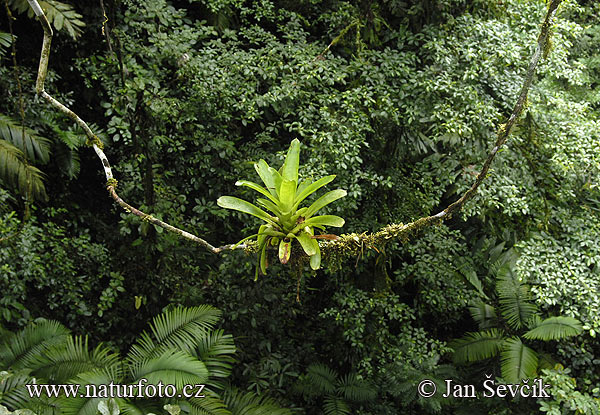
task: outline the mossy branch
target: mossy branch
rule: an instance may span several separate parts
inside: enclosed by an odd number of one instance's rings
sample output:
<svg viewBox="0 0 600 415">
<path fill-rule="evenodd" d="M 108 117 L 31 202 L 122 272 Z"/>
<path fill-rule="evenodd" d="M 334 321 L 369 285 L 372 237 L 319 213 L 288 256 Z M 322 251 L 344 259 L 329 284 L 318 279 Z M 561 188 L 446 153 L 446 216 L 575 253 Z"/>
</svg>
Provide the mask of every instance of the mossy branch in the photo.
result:
<svg viewBox="0 0 600 415">
<path fill-rule="evenodd" d="M 374 233 L 346 234 L 334 241 L 321 242 L 323 258 L 339 261 L 344 258 L 361 255 L 365 249 L 382 249 L 388 241 L 395 239 L 406 241 L 417 232 L 426 227 L 443 222 L 461 209 L 466 202 L 471 199 L 485 178 L 498 151 L 506 141 L 526 105 L 527 96 L 535 75 L 537 66 L 550 43 L 552 19 L 562 0 L 550 0 L 548 7 L 538 38 L 536 48 L 531 58 L 519 96 L 507 122 L 498 128 L 496 141 L 473 184 L 459 199 L 437 214 L 420 218 L 407 224 L 391 224 Z M 160 220 L 131 206 L 118 196 L 116 189 L 116 181 L 113 177 L 111 167 L 103 151 L 101 142 L 84 121 L 74 112 L 49 95 L 44 89 L 44 82 L 46 77 L 52 36 L 52 30 L 46 17 L 36 0 L 28 0 L 44 29 L 44 36 L 36 86 L 37 93 L 47 100 L 52 106 L 76 122 L 85 132 L 88 137 L 88 143 L 92 146 L 103 165 L 107 182 L 107 189 L 112 198 L 125 210 L 151 223 L 199 244 L 215 254 L 232 249 L 256 250 L 256 244 L 230 245 L 216 247 L 199 237 Z M 356 23 L 352 23 L 346 31 Z"/>
</svg>

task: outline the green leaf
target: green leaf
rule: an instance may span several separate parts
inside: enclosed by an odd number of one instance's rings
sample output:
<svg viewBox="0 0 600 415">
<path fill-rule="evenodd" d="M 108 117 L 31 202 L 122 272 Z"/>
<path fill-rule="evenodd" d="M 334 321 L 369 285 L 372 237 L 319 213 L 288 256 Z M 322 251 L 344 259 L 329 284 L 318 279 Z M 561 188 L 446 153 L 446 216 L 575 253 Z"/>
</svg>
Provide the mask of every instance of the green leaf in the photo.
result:
<svg viewBox="0 0 600 415">
<path fill-rule="evenodd" d="M 551 317 L 544 320 L 533 329 L 524 334 L 523 337 L 527 339 L 542 340 L 546 341 L 562 339 L 580 334 L 583 330 L 580 321 L 574 318 L 565 316 L 558 316 L 556 317 Z"/>
<path fill-rule="evenodd" d="M 498 271 L 496 288 L 499 296 L 500 310 L 502 315 L 510 327 L 518 330 L 526 325 L 537 311 L 537 307 L 532 301 L 530 290 L 528 286 L 522 283 L 517 275 L 510 266 L 504 266 Z"/>
<path fill-rule="evenodd" d="M 268 200 L 261 198 L 257 198 L 257 203 L 261 206 L 267 209 L 273 213 L 275 215 L 279 217 L 283 216 L 283 214 L 278 206 L 269 200 Z"/>
<path fill-rule="evenodd" d="M 267 236 L 267 235 L 265 232 L 267 228 L 267 225 L 261 225 L 259 228 L 257 240 L 258 246 L 261 247 Z"/>
<path fill-rule="evenodd" d="M 320 179 L 313 183 L 305 187 L 299 186 L 298 188 L 296 197 L 294 203 L 296 207 L 307 197 L 322 187 L 334 180 L 335 175 L 330 175 Z"/>
<path fill-rule="evenodd" d="M 280 205 L 281 209 L 284 214 L 289 213 L 292 209 L 294 202 L 294 198 L 296 191 L 296 182 L 290 180 L 284 179 L 281 184 L 279 194 Z"/>
<path fill-rule="evenodd" d="M 282 169 L 282 175 L 283 179 L 298 183 L 299 156 L 300 147 L 300 143 L 298 139 L 294 139 L 291 143 Z"/>
<path fill-rule="evenodd" d="M 343 399 L 335 396 L 327 396 L 324 401 L 323 407 L 324 415 L 346 415 L 351 413 L 351 410 Z"/>
<path fill-rule="evenodd" d="M 315 254 L 310 257 L 310 265 L 313 270 L 318 270 L 320 267 L 321 261 L 321 257 L 320 248 L 318 244 L 318 241 L 315 240 L 316 244 L 316 250 Z"/>
<path fill-rule="evenodd" d="M 312 234 L 305 231 L 301 231 L 297 238 L 306 254 L 309 256 L 315 255 L 318 248 L 318 243 L 316 239 L 311 238 Z"/>
<path fill-rule="evenodd" d="M 322 196 L 318 199 L 309 207 L 305 213 L 305 218 L 310 218 L 319 210 L 330 203 L 343 197 L 347 195 L 346 191 L 341 189 L 337 189 L 329 192 Z"/>
<path fill-rule="evenodd" d="M 278 200 L 268 191 L 258 184 L 250 181 L 244 180 L 240 180 L 235 183 L 236 186 L 245 186 L 250 188 L 264 195 L 273 201 L 271 202 L 278 203 Z"/>
<path fill-rule="evenodd" d="M 333 215 L 323 215 L 321 216 L 316 216 L 305 220 L 301 225 L 306 226 L 326 226 L 341 227 L 345 224 L 345 220 L 339 216 Z"/>
<path fill-rule="evenodd" d="M 278 197 L 279 197 L 282 183 L 283 182 L 283 178 L 282 177 L 278 171 L 271 167 L 269 167 L 268 170 L 271 175 L 272 175 L 274 183 L 277 196 Z"/>
<path fill-rule="evenodd" d="M 262 274 L 266 275 L 266 270 L 268 266 L 268 259 L 267 248 L 268 244 L 266 242 L 262 245 L 262 249 L 260 249 L 260 255 L 259 264 Z"/>
<path fill-rule="evenodd" d="M 487 304 L 480 300 L 476 300 L 469 308 L 470 313 L 474 320 L 477 322 L 480 329 L 490 328 L 496 322 L 497 316 L 494 307 Z"/>
<path fill-rule="evenodd" d="M 255 169 L 259 175 L 259 176 L 272 196 L 277 197 L 277 184 L 274 176 L 270 170 L 270 168 L 266 162 L 262 158 L 259 162 L 254 164 Z"/>
<path fill-rule="evenodd" d="M 449 345 L 454 351 L 453 359 L 457 363 L 474 362 L 496 356 L 501 350 L 505 338 L 502 330 L 494 328 L 486 331 L 468 333 L 460 339 L 453 340 Z"/>
<path fill-rule="evenodd" d="M 501 353 L 501 368 L 502 376 L 507 383 L 520 383 L 522 379 L 531 378 L 535 376 L 537 367 L 538 360 L 537 353 L 523 344 L 519 338 L 515 337 L 505 340 Z"/>
<path fill-rule="evenodd" d="M 160 381 L 164 384 L 174 384 L 179 391 L 185 384 L 205 384 L 209 377 L 209 372 L 204 363 L 197 358 L 189 354 L 176 349 L 167 349 L 163 353 L 156 357 L 139 362 L 134 363 L 131 369 L 135 384 L 143 378 L 147 379 L 149 384 L 156 384 Z"/>
<path fill-rule="evenodd" d="M 279 246 L 279 258 L 281 263 L 285 265 L 289 261 L 291 254 L 291 245 L 292 241 L 291 240 L 289 241 L 281 240 Z"/>
<path fill-rule="evenodd" d="M 229 196 L 222 196 L 217 200 L 217 204 L 221 207 L 229 209 L 235 210 L 255 216 L 263 220 L 276 226 L 276 224 L 271 216 L 269 215 L 261 209 L 250 203 L 244 200 L 235 197 Z"/>
</svg>

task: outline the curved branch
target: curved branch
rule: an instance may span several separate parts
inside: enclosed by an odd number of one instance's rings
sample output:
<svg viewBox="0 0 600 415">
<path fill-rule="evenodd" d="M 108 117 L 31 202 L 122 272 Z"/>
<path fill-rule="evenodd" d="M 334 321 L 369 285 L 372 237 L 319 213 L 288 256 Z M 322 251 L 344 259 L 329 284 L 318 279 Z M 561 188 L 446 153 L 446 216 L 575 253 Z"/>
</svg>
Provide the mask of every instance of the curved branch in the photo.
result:
<svg viewBox="0 0 600 415">
<path fill-rule="evenodd" d="M 48 64 L 50 53 L 50 49 L 53 32 L 45 14 L 41 8 L 37 0 L 27 0 L 41 24 L 44 32 L 44 35 L 36 83 L 36 92 L 50 103 L 50 105 L 66 115 L 82 128 L 88 138 L 88 145 L 92 146 L 103 165 L 105 176 L 107 180 L 107 189 L 110 195 L 124 210 L 137 216 L 142 219 L 201 245 L 211 252 L 216 254 L 229 249 L 234 249 L 233 245 L 227 245 L 219 247 L 215 247 L 203 239 L 186 231 L 173 226 L 139 210 L 126 203 L 116 192 L 117 181 L 113 177 L 111 166 L 103 150 L 103 144 L 86 123 L 74 112 L 61 103 L 45 91 L 44 84 L 47 74 Z M 245 245 L 240 245 L 235 248 L 245 248 Z"/>
<path fill-rule="evenodd" d="M 324 243 L 322 254 L 328 253 L 339 261 L 341 257 L 360 255 L 365 247 L 372 248 L 384 245 L 387 240 L 394 238 L 400 238 L 403 242 L 420 229 L 443 221 L 450 218 L 452 214 L 460 210 L 466 202 L 474 196 L 478 188 L 485 178 L 498 151 L 506 141 L 518 119 L 521 115 L 526 104 L 528 93 L 541 58 L 547 52 L 551 34 L 550 28 L 553 17 L 562 0 L 551 0 L 546 13 L 538 38 L 536 48 L 530 60 L 526 75 L 516 103 L 507 122 L 499 127 L 495 143 L 473 184 L 459 199 L 435 215 L 423 217 L 407 224 L 395 224 L 389 225 L 372 234 L 351 234 L 343 235 L 335 241 Z"/>
<path fill-rule="evenodd" d="M 531 58 L 519 96 L 507 122 L 499 127 L 495 143 L 474 183 L 459 199 L 437 214 L 420 218 L 408 224 L 391 224 L 374 233 L 346 234 L 334 241 L 322 242 L 322 253 L 339 260 L 344 257 L 360 255 L 365 248 L 374 248 L 383 246 L 389 239 L 398 238 L 404 241 L 420 229 L 442 222 L 461 209 L 464 204 L 473 197 L 478 188 L 485 178 L 498 151 L 506 141 L 512 129 L 522 113 L 539 62 L 549 43 L 551 22 L 557 8 L 563 0 L 551 0 L 549 5 L 538 37 L 536 49 Z M 35 90 L 54 107 L 77 123 L 85 132 L 88 137 L 88 144 L 92 146 L 102 163 L 107 181 L 107 189 L 112 198 L 125 210 L 151 223 L 199 244 L 211 252 L 216 254 L 226 250 L 239 249 L 255 250 L 255 244 L 214 246 L 197 236 L 173 226 L 139 210 L 126 203 L 116 192 L 116 181 L 113 177 L 111 168 L 107 158 L 103 151 L 103 144 L 79 116 L 47 93 L 44 89 L 44 82 L 46 78 L 52 35 L 52 30 L 44 13 L 36 0 L 27 0 L 43 26 L 44 36 Z"/>
</svg>

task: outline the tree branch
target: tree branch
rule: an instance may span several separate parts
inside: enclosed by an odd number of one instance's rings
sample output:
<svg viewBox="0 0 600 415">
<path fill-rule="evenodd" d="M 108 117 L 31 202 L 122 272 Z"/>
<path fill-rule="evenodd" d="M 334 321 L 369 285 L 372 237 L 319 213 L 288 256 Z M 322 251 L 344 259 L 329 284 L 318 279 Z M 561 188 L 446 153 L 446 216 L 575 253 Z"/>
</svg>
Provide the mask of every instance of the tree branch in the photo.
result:
<svg viewBox="0 0 600 415">
<path fill-rule="evenodd" d="M 512 129 L 523 111 L 532 82 L 538 65 L 549 44 L 551 22 L 557 8 L 563 0 L 551 0 L 549 5 L 539 34 L 535 51 L 531 58 L 523 84 L 517 101 L 506 124 L 500 125 L 495 143 L 474 183 L 459 199 L 437 214 L 420 218 L 407 224 L 391 224 L 374 233 L 346 234 L 334 241 L 321 242 L 323 255 L 335 260 L 340 260 L 345 257 L 361 255 L 365 247 L 377 249 L 392 239 L 398 238 L 405 241 L 416 232 L 425 227 L 442 222 L 461 209 L 464 204 L 473 197 L 478 188 L 485 178 L 498 151 L 506 141 Z M 74 112 L 49 95 L 44 89 L 44 83 L 46 79 L 52 34 L 52 30 L 44 13 L 36 0 L 27 0 L 38 18 L 44 30 L 44 35 L 36 85 L 36 91 L 55 108 L 69 117 L 84 130 L 88 138 L 88 144 L 92 146 L 102 163 L 107 181 L 107 189 L 110 195 L 124 210 L 168 231 L 177 234 L 202 246 L 211 252 L 217 254 L 225 250 L 238 249 L 254 250 L 255 244 L 227 245 L 215 247 L 200 237 L 166 223 L 129 205 L 116 192 L 117 181 L 113 177 L 111 168 L 107 158 L 103 151 L 103 144 L 84 121 Z"/>
<path fill-rule="evenodd" d="M 113 177 L 111 166 L 103 150 L 103 144 L 86 123 L 74 112 L 47 93 L 44 88 L 44 83 L 46 78 L 50 53 L 50 49 L 53 32 L 45 14 L 36 0 L 28 0 L 29 4 L 40 22 L 44 31 L 44 35 L 40 59 L 36 84 L 36 92 L 50 103 L 52 107 L 65 114 L 83 129 L 88 138 L 88 145 L 92 146 L 103 165 L 104 171 L 107 181 L 107 189 L 110 195 L 124 210 L 137 216 L 144 220 L 169 231 L 175 233 L 204 247 L 211 252 L 216 254 L 229 249 L 234 249 L 234 245 L 227 245 L 219 247 L 215 247 L 203 239 L 188 232 L 173 226 L 139 210 L 126 203 L 116 192 L 117 181 Z M 245 248 L 245 245 L 240 245 L 235 248 Z"/>
</svg>

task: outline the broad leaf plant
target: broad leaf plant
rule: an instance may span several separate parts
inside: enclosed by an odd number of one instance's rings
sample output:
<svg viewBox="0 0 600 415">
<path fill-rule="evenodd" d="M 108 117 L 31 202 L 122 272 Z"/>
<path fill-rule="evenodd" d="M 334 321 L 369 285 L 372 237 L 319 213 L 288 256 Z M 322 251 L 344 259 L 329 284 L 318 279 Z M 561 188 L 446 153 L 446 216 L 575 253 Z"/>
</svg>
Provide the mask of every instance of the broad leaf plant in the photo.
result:
<svg viewBox="0 0 600 415">
<path fill-rule="evenodd" d="M 318 239 L 329 239 L 334 237 L 330 235 L 315 235 L 315 228 L 324 230 L 325 226 L 342 227 L 345 222 L 343 218 L 333 215 L 315 216 L 317 212 L 325 206 L 345 196 L 347 192 L 341 189 L 330 191 L 319 198 L 308 207 L 300 207 L 301 203 L 309 196 L 333 180 L 336 175 L 330 175 L 313 182 L 310 178 L 300 182 L 298 177 L 300 144 L 299 139 L 294 139 L 291 143 L 282 167 L 278 170 L 271 167 L 262 159 L 254 166 L 265 187 L 251 181 L 243 180 L 236 182 L 236 186 L 247 186 L 267 198 L 257 198 L 256 202 L 260 207 L 239 198 L 230 196 L 222 196 L 217 201 L 218 205 L 224 208 L 235 210 L 255 216 L 263 220 L 265 224 L 261 225 L 257 233 L 244 239 L 238 243 L 257 237 L 260 264 L 257 268 L 257 277 L 259 270 L 265 275 L 268 264 L 267 246 L 278 246 L 278 256 L 281 264 L 287 264 L 291 256 L 292 243 L 296 240 L 310 259 L 310 267 L 315 270 L 320 269 L 321 257 Z"/>
</svg>

